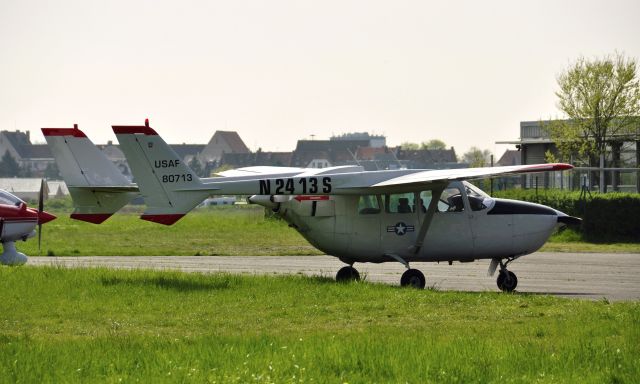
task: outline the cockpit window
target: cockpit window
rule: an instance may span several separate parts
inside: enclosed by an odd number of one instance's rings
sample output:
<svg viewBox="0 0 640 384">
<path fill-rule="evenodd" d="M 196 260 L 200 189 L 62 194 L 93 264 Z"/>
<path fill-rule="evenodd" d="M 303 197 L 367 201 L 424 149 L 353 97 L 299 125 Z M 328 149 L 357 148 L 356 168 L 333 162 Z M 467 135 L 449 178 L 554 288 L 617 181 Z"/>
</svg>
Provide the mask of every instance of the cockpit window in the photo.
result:
<svg viewBox="0 0 640 384">
<path fill-rule="evenodd" d="M 473 211 L 479 211 L 487 208 L 484 204 L 484 199 L 480 198 L 476 196 L 468 195 L 469 203 L 472 210 Z"/>
<path fill-rule="evenodd" d="M 438 206 L 438 210 L 441 212 L 464 212 L 464 205 L 462 193 L 460 189 L 456 187 L 449 187 L 443 191 Z"/>
<path fill-rule="evenodd" d="M 5 191 L 0 191 L 0 204 L 2 205 L 6 205 L 19 206 L 23 203 L 24 203 L 22 200 L 15 196 Z"/>
<path fill-rule="evenodd" d="M 359 214 L 377 214 L 381 212 L 380 207 L 378 199 L 376 195 L 365 195 L 360 197 L 358 203 L 358 210 Z"/>
</svg>

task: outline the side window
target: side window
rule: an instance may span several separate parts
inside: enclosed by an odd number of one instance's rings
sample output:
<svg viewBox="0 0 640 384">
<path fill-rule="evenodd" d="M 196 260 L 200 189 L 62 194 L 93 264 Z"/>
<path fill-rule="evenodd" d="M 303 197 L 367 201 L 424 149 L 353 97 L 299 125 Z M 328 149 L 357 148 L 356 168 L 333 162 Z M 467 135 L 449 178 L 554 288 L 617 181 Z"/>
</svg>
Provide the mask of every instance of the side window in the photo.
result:
<svg viewBox="0 0 640 384">
<path fill-rule="evenodd" d="M 420 209 L 422 213 L 426 213 L 432 198 L 432 192 L 430 191 L 422 191 L 419 196 L 420 204 Z"/>
<path fill-rule="evenodd" d="M 441 212 L 464 212 L 464 206 L 463 197 L 461 191 L 456 187 L 451 187 L 444 190 L 441 197 L 440 201 L 438 205 L 438 210 Z"/>
<path fill-rule="evenodd" d="M 381 212 L 380 207 L 377 195 L 365 195 L 360 197 L 358 203 L 358 210 L 359 214 L 377 214 Z"/>
<path fill-rule="evenodd" d="M 412 213 L 416 211 L 415 193 L 404 193 L 402 194 L 393 194 L 385 195 L 385 203 L 386 211 L 390 213 Z"/>
</svg>

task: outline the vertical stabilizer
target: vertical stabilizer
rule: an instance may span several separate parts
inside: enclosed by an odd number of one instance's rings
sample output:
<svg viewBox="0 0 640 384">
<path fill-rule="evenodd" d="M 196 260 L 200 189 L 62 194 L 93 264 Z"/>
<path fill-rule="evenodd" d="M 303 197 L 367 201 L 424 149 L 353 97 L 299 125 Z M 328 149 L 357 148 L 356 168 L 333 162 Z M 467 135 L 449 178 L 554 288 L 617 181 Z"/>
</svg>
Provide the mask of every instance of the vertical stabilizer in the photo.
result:
<svg viewBox="0 0 640 384">
<path fill-rule="evenodd" d="M 56 161 L 59 170 L 68 188 L 73 200 L 75 209 L 71 216 L 72 218 L 98 224 L 102 222 L 138 195 L 136 186 L 130 183 L 127 179 L 107 157 L 104 153 L 97 148 L 75 124 L 73 128 L 42 128 L 42 131 Z"/>
<path fill-rule="evenodd" d="M 121 149 L 126 156 L 141 193 L 145 199 L 148 208 L 141 217 L 142 219 L 167 225 L 171 225 L 177 221 L 209 195 L 207 191 L 198 190 L 202 184 L 200 180 L 175 152 L 149 125 L 147 119 L 144 126 L 112 126 L 120 144 Z"/>
</svg>

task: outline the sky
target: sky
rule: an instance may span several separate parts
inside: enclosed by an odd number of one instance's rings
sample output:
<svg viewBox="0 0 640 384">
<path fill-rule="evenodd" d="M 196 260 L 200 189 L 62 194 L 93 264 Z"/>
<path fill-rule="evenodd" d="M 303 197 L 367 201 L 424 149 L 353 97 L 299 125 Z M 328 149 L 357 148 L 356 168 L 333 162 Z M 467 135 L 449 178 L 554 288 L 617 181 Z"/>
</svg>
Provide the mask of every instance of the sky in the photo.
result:
<svg viewBox="0 0 640 384">
<path fill-rule="evenodd" d="M 508 147 L 494 142 L 519 138 L 519 122 L 562 116 L 556 107 L 556 76 L 581 55 L 588 58 L 619 53 L 640 59 L 640 0 L 447 1 L 253 0 L 214 1 L 116 0 L 0 0 L 0 130 L 30 130 L 33 142 L 44 142 L 40 127 L 71 127 L 75 122 L 96 144 L 115 139 L 110 125 L 141 125 L 146 117 L 168 143 L 206 143 L 216 130 L 236 130 L 251 150 L 292 151 L 298 139 L 325 139 L 345 132 L 367 132 L 387 135 L 387 145 L 441 139 L 460 155 L 474 145 L 500 155 Z"/>
</svg>

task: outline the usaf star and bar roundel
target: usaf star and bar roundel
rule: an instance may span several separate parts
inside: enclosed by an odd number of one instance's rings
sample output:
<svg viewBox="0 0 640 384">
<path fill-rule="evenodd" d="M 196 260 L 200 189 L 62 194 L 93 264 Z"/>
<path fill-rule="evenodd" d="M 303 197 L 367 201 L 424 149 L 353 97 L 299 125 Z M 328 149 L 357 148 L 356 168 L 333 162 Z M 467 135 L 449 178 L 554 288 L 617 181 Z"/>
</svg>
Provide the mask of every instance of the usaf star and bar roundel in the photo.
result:
<svg viewBox="0 0 640 384">
<path fill-rule="evenodd" d="M 389 233 L 394 232 L 396 235 L 401 236 L 405 235 L 408 232 L 414 232 L 416 228 L 412 225 L 407 225 L 403 222 L 398 222 L 397 224 L 389 226 L 387 226 L 387 232 Z"/>
</svg>

